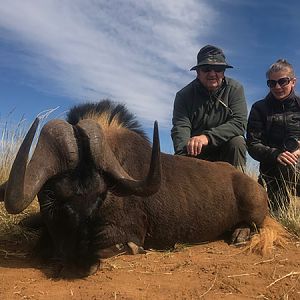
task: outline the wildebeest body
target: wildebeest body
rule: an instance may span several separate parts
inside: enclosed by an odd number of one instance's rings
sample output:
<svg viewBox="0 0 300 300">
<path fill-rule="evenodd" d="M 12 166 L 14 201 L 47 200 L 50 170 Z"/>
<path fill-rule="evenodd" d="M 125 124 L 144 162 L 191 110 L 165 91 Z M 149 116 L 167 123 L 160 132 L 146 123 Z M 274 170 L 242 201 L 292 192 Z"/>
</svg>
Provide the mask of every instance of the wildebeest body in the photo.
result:
<svg viewBox="0 0 300 300">
<path fill-rule="evenodd" d="M 156 142 L 151 153 L 151 145 L 133 117 L 123 106 L 117 106 L 109 101 L 104 101 L 97 104 L 86 104 L 73 108 L 68 115 L 67 122 L 60 120 L 51 121 L 43 127 L 34 154 L 27 166 L 27 157 L 37 124 L 33 124 L 22 145 L 13 166 L 8 182 L 1 187 L 6 188 L 5 205 L 10 212 L 17 213 L 25 209 L 38 193 L 42 219 L 46 229 L 43 239 L 45 250 L 53 249 L 53 254 L 61 259 L 65 265 L 84 275 L 94 272 L 98 258 L 124 251 L 130 246 L 159 249 L 171 247 L 178 243 L 193 243 L 215 240 L 225 232 L 238 228 L 251 227 L 254 223 L 259 229 L 268 213 L 266 192 L 252 179 L 227 163 L 202 161 L 197 159 L 161 153 L 159 160 Z"/>
<path fill-rule="evenodd" d="M 110 219 L 114 221 L 119 220 L 130 224 L 126 233 L 134 231 L 136 223 L 142 224 L 145 230 L 140 231 L 140 236 L 131 236 L 132 240 L 151 248 L 159 248 L 172 247 L 176 243 L 192 243 L 212 240 L 217 238 L 227 230 L 233 230 L 235 226 L 245 223 L 250 225 L 254 222 L 259 227 L 267 213 L 266 195 L 262 188 L 253 180 L 246 175 L 242 174 L 229 164 L 221 162 L 215 163 L 186 157 L 169 155 L 161 153 L 162 169 L 162 179 L 160 191 L 152 196 L 144 198 L 133 196 L 118 200 L 114 195 L 108 195 L 103 207 L 99 211 L 101 218 L 109 222 L 110 214 L 105 211 L 106 201 L 109 210 L 120 202 L 123 204 L 121 209 L 112 210 L 114 216 Z M 145 141 L 141 141 L 139 136 L 134 135 L 130 136 L 130 144 L 125 142 L 129 138 L 123 139 L 123 135 L 116 132 L 113 136 L 108 138 L 111 146 L 119 161 L 123 162 L 124 169 L 135 178 L 143 178 L 147 171 L 147 163 L 150 159 L 151 149 L 149 144 Z M 118 226 L 124 229 L 124 224 Z M 117 211 L 121 214 L 119 218 Z"/>
</svg>

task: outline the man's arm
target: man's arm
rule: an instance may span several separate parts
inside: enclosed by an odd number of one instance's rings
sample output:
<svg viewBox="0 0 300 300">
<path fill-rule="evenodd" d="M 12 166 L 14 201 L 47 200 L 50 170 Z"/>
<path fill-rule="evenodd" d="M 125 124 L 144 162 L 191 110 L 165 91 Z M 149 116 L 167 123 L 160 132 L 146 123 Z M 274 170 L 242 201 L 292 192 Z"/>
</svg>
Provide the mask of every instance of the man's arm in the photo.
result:
<svg viewBox="0 0 300 300">
<path fill-rule="evenodd" d="M 187 155 L 186 145 L 188 141 L 191 136 L 191 131 L 192 125 L 189 117 L 188 110 L 186 106 L 186 102 L 178 92 L 175 98 L 173 111 L 173 115 L 172 122 L 173 126 L 171 130 L 171 137 L 172 137 L 175 154 L 182 155 Z"/>
</svg>

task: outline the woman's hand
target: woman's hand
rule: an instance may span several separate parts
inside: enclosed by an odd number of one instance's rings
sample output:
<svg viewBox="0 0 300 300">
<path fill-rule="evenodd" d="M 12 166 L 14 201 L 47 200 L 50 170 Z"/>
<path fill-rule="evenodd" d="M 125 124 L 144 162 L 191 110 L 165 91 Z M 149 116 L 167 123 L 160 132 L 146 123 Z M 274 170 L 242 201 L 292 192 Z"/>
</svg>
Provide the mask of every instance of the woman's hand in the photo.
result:
<svg viewBox="0 0 300 300">
<path fill-rule="evenodd" d="M 279 163 L 285 166 L 290 165 L 294 166 L 295 165 L 296 165 L 300 156 L 300 149 L 297 150 L 293 152 L 285 151 L 278 155 L 277 160 Z"/>
</svg>

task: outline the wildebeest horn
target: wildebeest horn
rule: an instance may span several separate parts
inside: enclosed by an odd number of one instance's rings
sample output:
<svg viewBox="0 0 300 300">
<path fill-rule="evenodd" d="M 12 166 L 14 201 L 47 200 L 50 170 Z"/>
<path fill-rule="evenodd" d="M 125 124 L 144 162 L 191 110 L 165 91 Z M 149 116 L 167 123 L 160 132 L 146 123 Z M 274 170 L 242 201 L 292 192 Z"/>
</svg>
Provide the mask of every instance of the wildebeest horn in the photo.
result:
<svg viewBox="0 0 300 300">
<path fill-rule="evenodd" d="M 65 170 L 75 168 L 78 162 L 78 149 L 74 133 L 73 128 L 70 124 L 62 120 L 53 120 L 49 122 L 43 127 L 38 140 L 36 148 L 27 166 L 28 157 L 32 142 L 40 120 L 37 118 L 32 125 L 25 137 L 21 145 L 14 162 L 7 182 L 4 200 L 7 211 L 14 214 L 21 212 L 31 203 L 45 182 L 51 177 Z"/>
<path fill-rule="evenodd" d="M 1 184 L 0 187 L 0 202 L 3 202 L 4 200 L 5 193 L 7 182 L 5 182 Z"/>
<path fill-rule="evenodd" d="M 100 125 L 96 122 L 90 119 L 86 119 L 80 121 L 77 125 L 84 133 L 89 142 L 91 155 L 97 167 L 101 169 L 112 178 L 115 184 L 113 191 L 118 195 L 123 196 L 133 194 L 139 196 L 149 196 L 157 192 L 160 186 L 161 180 L 160 146 L 157 121 L 154 125 L 153 143 L 151 160 L 148 174 L 144 180 L 136 180 L 129 176 L 113 153 L 107 141 Z"/>
</svg>

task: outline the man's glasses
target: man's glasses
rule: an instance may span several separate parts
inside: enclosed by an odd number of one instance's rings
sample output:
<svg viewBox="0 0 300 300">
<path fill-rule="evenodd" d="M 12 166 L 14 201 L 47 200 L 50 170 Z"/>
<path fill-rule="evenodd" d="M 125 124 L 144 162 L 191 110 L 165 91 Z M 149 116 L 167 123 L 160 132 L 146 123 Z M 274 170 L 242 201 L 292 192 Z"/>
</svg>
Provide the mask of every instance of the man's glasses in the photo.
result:
<svg viewBox="0 0 300 300">
<path fill-rule="evenodd" d="M 291 78 L 287 77 L 283 77 L 276 81 L 277 80 L 267 80 L 267 86 L 270 88 L 274 88 L 277 84 L 278 83 L 280 87 L 283 87 L 289 84 L 291 80 Z"/>
<path fill-rule="evenodd" d="M 202 66 L 204 67 L 200 67 L 200 70 L 205 73 L 207 73 L 213 71 L 217 73 L 224 72 L 226 68 L 225 68 L 222 66 Z"/>
</svg>

